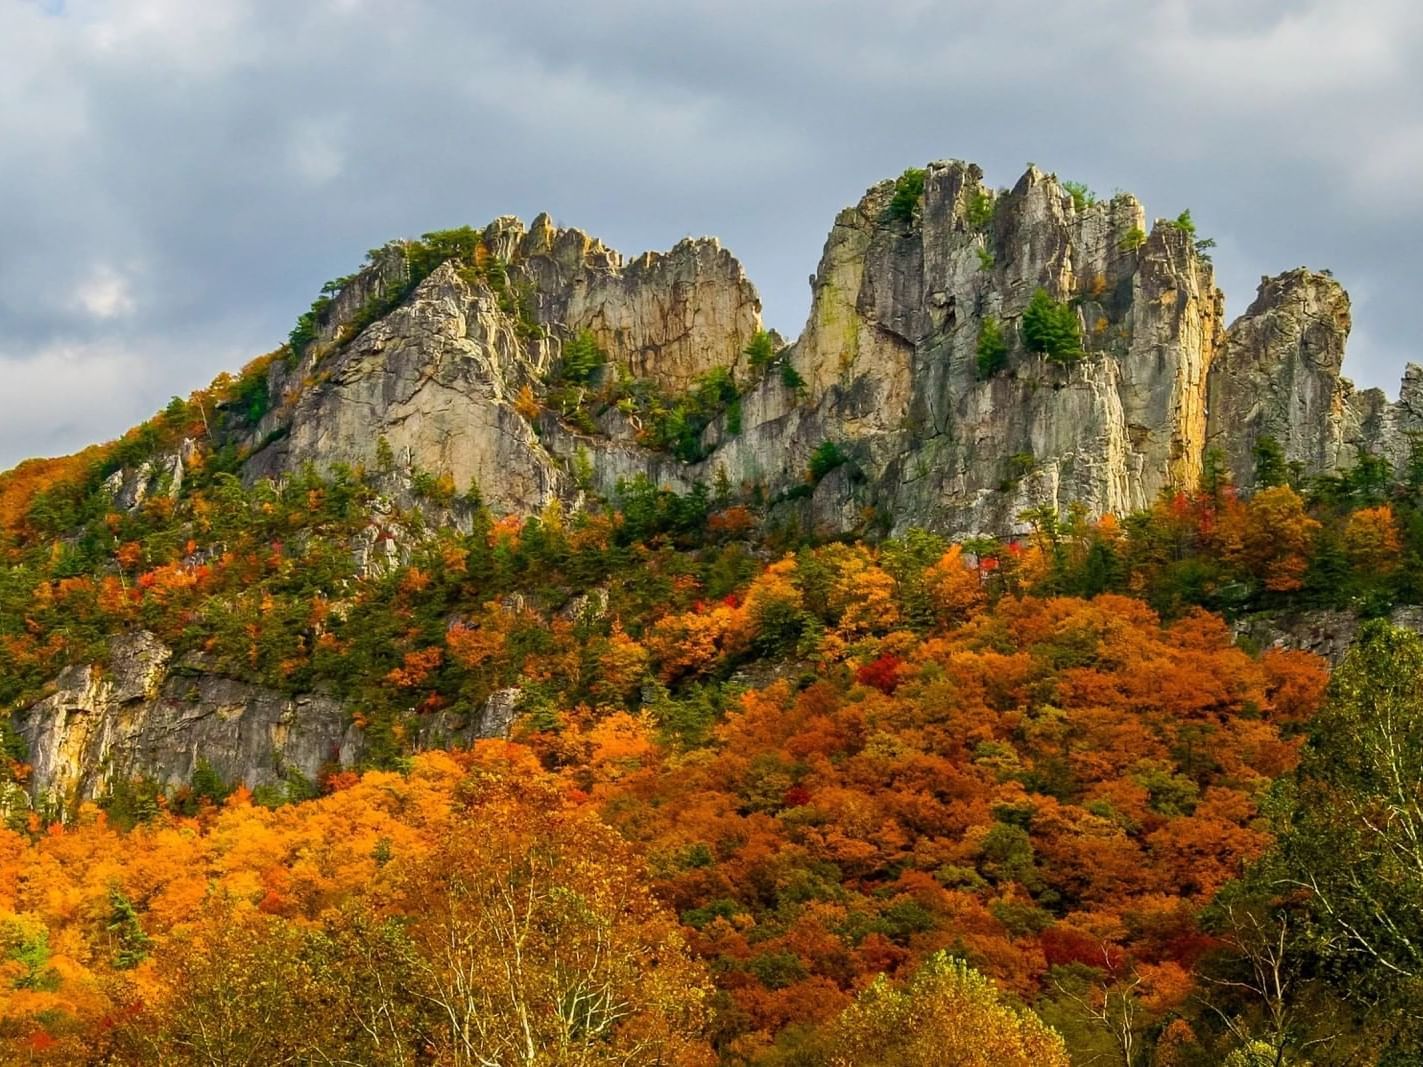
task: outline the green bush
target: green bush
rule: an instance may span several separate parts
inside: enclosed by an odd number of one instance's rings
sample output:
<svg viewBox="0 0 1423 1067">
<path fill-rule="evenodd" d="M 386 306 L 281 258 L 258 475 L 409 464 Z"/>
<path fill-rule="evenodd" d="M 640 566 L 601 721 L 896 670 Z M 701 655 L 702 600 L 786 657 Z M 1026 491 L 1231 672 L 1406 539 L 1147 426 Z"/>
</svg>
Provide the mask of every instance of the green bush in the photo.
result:
<svg viewBox="0 0 1423 1067">
<path fill-rule="evenodd" d="M 750 340 L 743 351 L 748 360 L 748 364 L 753 374 L 758 376 L 766 371 L 775 361 L 778 355 L 773 337 L 768 331 L 760 330 Z"/>
<path fill-rule="evenodd" d="M 1148 238 L 1147 232 L 1140 227 L 1135 226 L 1118 241 L 1118 250 L 1125 252 L 1135 251 L 1144 245 Z"/>
<path fill-rule="evenodd" d="M 1018 452 L 1009 456 L 1007 460 L 1007 472 L 1005 478 L 999 485 L 999 490 L 1004 492 L 1011 491 L 1025 478 L 1032 473 L 1036 466 L 1035 456 L 1030 452 Z"/>
<path fill-rule="evenodd" d="M 327 294 L 327 289 L 332 283 L 328 282 L 323 288 L 323 294 L 314 301 L 307 312 L 302 314 L 289 334 L 288 343 L 293 357 L 299 357 L 308 345 L 314 341 L 323 318 L 333 299 Z"/>
<path fill-rule="evenodd" d="M 848 462 L 849 457 L 839 445 L 832 441 L 825 440 L 815 449 L 810 458 L 808 468 L 811 480 L 817 483 L 832 471 Z"/>
<path fill-rule="evenodd" d="M 1084 183 L 1073 181 L 1062 181 L 1062 187 L 1071 197 L 1075 208 L 1079 213 L 1087 207 L 1096 203 L 1096 194 Z"/>
<path fill-rule="evenodd" d="M 654 394 L 651 400 L 649 435 L 651 445 L 669 452 L 685 462 L 697 462 L 706 457 L 701 436 L 709 424 L 724 412 L 729 413 L 728 428 L 733 432 L 740 432 L 739 393 L 731 373 L 726 367 L 715 367 L 699 378 L 690 392 L 669 401 Z"/>
<path fill-rule="evenodd" d="M 993 221 L 997 206 L 997 200 L 989 191 L 982 189 L 977 189 L 969 195 L 966 205 L 965 216 L 969 225 L 973 230 L 981 232 L 987 230 Z"/>
<path fill-rule="evenodd" d="M 903 222 L 911 221 L 923 195 L 926 173 L 923 168 L 908 168 L 895 182 L 894 193 L 888 209 L 888 215 L 893 219 Z"/>
<path fill-rule="evenodd" d="M 266 370 L 265 366 L 259 370 L 244 377 L 239 380 L 232 394 L 232 404 L 250 424 L 256 425 L 270 409 L 271 401 Z"/>
<path fill-rule="evenodd" d="M 1173 228 L 1193 238 L 1196 236 L 1196 227 L 1191 215 L 1190 209 L 1185 209 L 1175 220 L 1170 220 L 1166 223 Z"/>
<path fill-rule="evenodd" d="M 563 379 L 567 381 L 582 384 L 588 381 L 596 370 L 607 362 L 607 357 L 590 331 L 583 329 L 563 347 L 560 372 Z"/>
<path fill-rule="evenodd" d="M 1051 361 L 1065 364 L 1080 360 L 1085 354 L 1082 344 L 1080 325 L 1076 309 L 1052 299 L 1045 289 L 1038 288 L 1030 301 L 1021 319 L 1021 332 L 1025 345 L 1029 351 L 1045 354 Z"/>
<path fill-rule="evenodd" d="M 988 316 L 983 319 L 978 335 L 976 355 L 977 367 L 980 378 L 987 379 L 1007 364 L 1008 347 L 1000 323 L 995 317 Z"/>
</svg>

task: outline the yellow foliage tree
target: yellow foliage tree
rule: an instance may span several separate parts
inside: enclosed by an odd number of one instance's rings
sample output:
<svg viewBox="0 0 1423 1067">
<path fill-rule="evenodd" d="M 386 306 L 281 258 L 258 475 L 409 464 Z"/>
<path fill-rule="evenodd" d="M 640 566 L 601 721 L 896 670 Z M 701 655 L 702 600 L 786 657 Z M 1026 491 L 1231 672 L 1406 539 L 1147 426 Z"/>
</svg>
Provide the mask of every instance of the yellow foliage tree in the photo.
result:
<svg viewBox="0 0 1423 1067">
<path fill-rule="evenodd" d="M 1065 1067 L 1071 1064 L 1061 1037 L 1030 1012 L 1005 1005 L 993 984 L 985 977 L 942 952 L 930 957 L 904 988 L 896 988 L 884 975 L 879 976 L 832 1025 L 827 1059 L 833 1067 L 854 1067 L 872 1063 L 883 1067 Z"/>
<path fill-rule="evenodd" d="M 925 573 L 925 583 L 939 625 L 947 626 L 965 621 L 980 611 L 986 603 L 986 596 L 977 569 L 968 565 L 964 559 L 961 545 L 954 544 Z"/>
</svg>

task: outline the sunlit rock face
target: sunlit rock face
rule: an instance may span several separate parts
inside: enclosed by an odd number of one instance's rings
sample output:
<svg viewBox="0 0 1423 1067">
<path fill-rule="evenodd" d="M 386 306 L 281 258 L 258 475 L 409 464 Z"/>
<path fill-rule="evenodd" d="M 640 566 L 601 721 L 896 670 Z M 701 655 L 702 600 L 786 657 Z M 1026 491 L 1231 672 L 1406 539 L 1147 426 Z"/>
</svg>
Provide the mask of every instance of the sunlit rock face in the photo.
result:
<svg viewBox="0 0 1423 1067">
<path fill-rule="evenodd" d="M 324 768 L 355 765 L 365 749 L 365 739 L 346 706 L 324 693 L 288 693 L 214 672 L 199 653 L 175 660 L 171 651 L 150 633 L 140 631 L 113 639 L 105 664 L 69 666 L 58 675 L 48 696 L 18 713 L 15 721 L 29 753 L 31 791 L 67 806 L 108 795 L 115 782 L 146 778 L 171 789 L 189 784 L 202 762 L 224 783 L 249 787 L 289 787 L 295 782 L 311 786 Z M 412 743 L 417 747 L 464 746 L 476 737 L 507 736 L 521 694 L 514 688 L 493 692 L 483 707 L 468 716 L 445 712 L 429 717 Z"/>
<path fill-rule="evenodd" d="M 1247 488 L 1253 484 L 1254 450 L 1261 437 L 1268 436 L 1280 445 L 1287 460 L 1311 475 L 1349 465 L 1360 446 L 1360 418 L 1353 402 L 1353 386 L 1339 375 L 1351 321 L 1348 295 L 1331 276 L 1301 268 L 1262 281 L 1256 298 L 1245 314 L 1232 325 L 1209 379 L 1209 440 L 1220 449 L 1236 484 Z"/>
<path fill-rule="evenodd" d="M 172 787 L 188 784 L 202 759 L 225 781 L 254 787 L 284 783 L 294 774 L 312 781 L 322 765 L 354 762 L 360 751 L 360 739 L 341 704 L 318 694 L 288 696 L 266 687 L 208 673 L 198 661 L 173 664 L 171 651 L 150 634 L 142 631 L 113 640 L 107 664 L 71 666 L 59 674 L 51 695 L 20 713 L 18 724 L 28 749 L 34 791 L 68 803 L 105 795 L 111 782 L 143 776 Z"/>
<path fill-rule="evenodd" d="M 684 240 L 671 250 L 627 259 L 595 238 L 540 216 L 529 225 L 503 216 L 483 230 L 484 247 L 504 266 L 507 287 L 448 262 L 423 279 L 396 308 L 372 323 L 360 316 L 375 296 L 408 278 L 398 243 L 381 251 L 337 292 L 313 343 L 293 365 L 277 360 L 268 375 L 274 406 L 255 430 L 243 430 L 249 480 L 338 463 L 389 470 L 395 485 L 419 472 L 443 476 L 461 493 L 472 485 L 497 512 L 534 514 L 555 501 L 570 509 L 639 475 L 678 491 L 716 482 L 772 504 L 772 513 L 828 533 L 927 527 L 951 534 L 1020 533 L 1030 508 L 1124 514 L 1147 505 L 1164 490 L 1195 486 L 1209 450 L 1217 448 L 1238 486 L 1251 486 L 1255 443 L 1270 435 L 1306 473 L 1339 470 L 1369 450 L 1403 463 L 1411 432 L 1423 427 L 1423 371 L 1412 372 L 1396 405 L 1376 391 L 1359 393 L 1339 374 L 1351 318 L 1347 294 L 1329 275 L 1300 269 L 1263 281 L 1256 302 L 1227 329 L 1211 265 L 1187 224 L 1151 218 L 1129 193 L 1098 202 L 1032 166 L 1011 189 L 993 189 L 973 164 L 950 160 L 927 166 L 919 195 L 896 200 L 897 182 L 881 182 L 836 217 L 811 283 L 812 307 L 805 328 L 772 369 L 752 368 L 744 349 L 761 328 L 759 299 L 737 260 L 713 239 Z M 590 398 L 612 377 L 641 380 L 674 398 L 715 370 L 731 373 L 741 394 L 736 415 L 706 427 L 699 463 L 650 449 L 637 417 L 607 405 L 577 424 L 550 397 L 550 374 L 566 344 L 589 335 L 609 357 L 601 379 L 587 384 Z M 1022 315 L 1038 289 L 1072 309 L 1083 341 L 1081 358 L 1057 362 L 1024 344 Z M 809 485 L 810 456 L 829 441 L 850 460 L 834 479 Z M 996 326 L 1006 349 L 991 374 L 979 366 L 980 337 Z"/>
<path fill-rule="evenodd" d="M 989 190 L 976 166 L 952 161 L 927 168 L 922 202 L 910 219 L 891 211 L 895 183 L 883 182 L 837 219 L 814 280 L 811 317 L 791 357 L 809 387 L 805 400 L 747 406 L 767 418 L 724 449 L 736 477 L 790 481 L 820 439 L 851 442 L 862 478 L 851 490 L 893 529 L 919 525 L 956 533 L 1013 531 L 1026 508 L 1083 506 L 1094 513 L 1130 511 L 1149 502 L 1162 488 L 1199 477 L 1206 429 L 1205 380 L 1222 338 L 1221 301 L 1209 263 L 1196 253 L 1188 234 L 1163 223 L 1147 234 L 1142 206 L 1130 196 L 1079 204 L 1054 178 L 1032 167 L 1011 191 Z M 1023 312 L 1038 288 L 1075 308 L 1084 341 L 1084 357 L 1066 365 L 1027 350 L 1018 331 Z M 978 367 L 979 338 L 990 320 L 998 325 L 1008 349 L 1002 366 L 987 376 Z M 789 441 L 778 440 L 779 428 L 795 427 Z"/>
</svg>

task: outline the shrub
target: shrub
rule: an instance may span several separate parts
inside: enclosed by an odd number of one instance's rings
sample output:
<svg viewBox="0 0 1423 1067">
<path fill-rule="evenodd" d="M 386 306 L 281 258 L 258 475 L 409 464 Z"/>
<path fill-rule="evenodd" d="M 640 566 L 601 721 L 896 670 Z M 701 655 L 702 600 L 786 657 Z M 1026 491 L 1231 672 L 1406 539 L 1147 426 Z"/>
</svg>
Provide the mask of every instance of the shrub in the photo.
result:
<svg viewBox="0 0 1423 1067">
<path fill-rule="evenodd" d="M 888 209 L 888 215 L 893 219 L 907 223 L 912 220 L 923 194 L 926 174 L 923 168 L 908 168 L 895 182 L 894 193 Z"/>
<path fill-rule="evenodd" d="M 817 483 L 832 471 L 846 463 L 849 457 L 839 445 L 832 441 L 826 440 L 817 447 L 810 457 L 808 468 L 811 480 Z"/>
<path fill-rule="evenodd" d="M 965 213 L 966 221 L 973 230 L 981 232 L 988 229 L 992 222 L 997 208 L 997 200 L 988 190 L 978 189 L 970 194 L 966 204 Z"/>
<path fill-rule="evenodd" d="M 513 404 L 517 412 L 527 420 L 531 422 L 537 418 L 541 411 L 541 406 L 530 384 L 524 382 Z"/>
<path fill-rule="evenodd" d="M 293 357 L 300 357 L 307 346 L 315 340 L 319 326 L 323 317 L 331 304 L 331 298 L 323 286 L 323 294 L 314 301 L 309 310 L 301 315 L 289 335 L 288 341 Z"/>
<path fill-rule="evenodd" d="M 984 379 L 989 378 L 1007 363 L 1008 347 L 999 322 L 995 317 L 987 316 L 982 322 L 978 335 L 976 356 L 978 375 Z"/>
<path fill-rule="evenodd" d="M 705 458 L 706 452 L 702 439 L 704 431 L 716 419 L 725 414 L 727 432 L 734 434 L 740 432 L 741 422 L 740 395 L 731 371 L 724 367 L 715 367 L 696 380 L 689 392 L 673 396 L 663 393 L 653 382 L 640 380 L 621 386 L 628 393 L 619 402 L 619 408 L 629 414 L 639 413 L 644 424 L 639 440 L 648 447 L 668 452 L 685 462 L 697 462 Z"/>
<path fill-rule="evenodd" d="M 1144 245 L 1148 238 L 1147 233 L 1140 227 L 1135 226 L 1122 237 L 1118 243 L 1119 250 L 1125 252 L 1135 251 Z"/>
<path fill-rule="evenodd" d="M 232 396 L 232 403 L 249 424 L 256 425 L 271 408 L 271 400 L 266 369 L 262 367 L 257 371 L 246 375 L 238 381 Z"/>
<path fill-rule="evenodd" d="M 976 250 L 979 262 L 979 269 L 984 272 L 991 271 L 994 267 L 996 263 L 995 257 L 992 251 L 986 248 L 978 248 Z"/>
<path fill-rule="evenodd" d="M 789 361 L 783 361 L 780 370 L 780 375 L 782 386 L 792 390 L 799 390 L 805 388 L 805 382 L 803 378 Z"/>
<path fill-rule="evenodd" d="M 1185 209 L 1175 220 L 1170 220 L 1166 223 L 1173 228 L 1193 238 L 1196 236 L 1196 227 L 1191 215 L 1190 209 Z"/>
<path fill-rule="evenodd" d="M 1052 299 L 1045 289 L 1039 287 L 1032 297 L 1022 317 L 1021 332 L 1025 345 L 1029 351 L 1045 354 L 1051 361 L 1064 364 L 1077 361 L 1085 355 L 1082 344 L 1080 325 L 1076 310 L 1067 305 Z"/>
<path fill-rule="evenodd" d="M 595 371 L 607 362 L 607 357 L 590 331 L 583 329 L 564 346 L 560 370 L 562 378 L 571 382 L 586 383 Z"/>
<path fill-rule="evenodd" d="M 1062 187 L 1071 197 L 1075 208 L 1079 213 L 1089 206 L 1096 203 L 1096 195 L 1085 183 L 1073 181 L 1062 181 Z"/>
<path fill-rule="evenodd" d="M 750 340 L 743 351 L 748 360 L 749 368 L 758 376 L 774 363 L 778 354 L 773 338 L 768 331 L 760 330 Z"/>
<path fill-rule="evenodd" d="M 1208 251 L 1216 246 L 1216 241 L 1211 238 L 1197 238 L 1197 229 L 1189 209 L 1182 212 L 1176 219 L 1167 221 L 1166 225 L 1186 235 L 1197 255 L 1209 262 L 1210 258 Z"/>
</svg>

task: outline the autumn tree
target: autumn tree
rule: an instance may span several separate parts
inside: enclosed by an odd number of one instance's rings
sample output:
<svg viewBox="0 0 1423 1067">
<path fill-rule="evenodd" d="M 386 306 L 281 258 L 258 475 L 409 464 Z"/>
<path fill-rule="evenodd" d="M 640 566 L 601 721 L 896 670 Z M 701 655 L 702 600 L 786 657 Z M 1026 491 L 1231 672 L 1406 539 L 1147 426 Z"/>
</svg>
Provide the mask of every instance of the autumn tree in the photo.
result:
<svg viewBox="0 0 1423 1067">
<path fill-rule="evenodd" d="M 1239 515 L 1240 526 L 1227 552 L 1227 559 L 1241 565 L 1271 593 L 1286 593 L 1301 589 L 1320 523 L 1309 515 L 1301 497 L 1286 485 L 1262 490 L 1253 496 Z"/>
<path fill-rule="evenodd" d="M 625 844 L 586 812 L 564 810 L 554 792 L 493 780 L 473 780 L 466 786 L 478 832 L 460 827 L 404 873 L 400 909 L 407 915 L 419 998 L 436 1009 L 428 1038 L 442 1061 L 458 1067 L 489 1064 L 636 1065 L 704 1063 L 707 1059 L 696 1037 L 703 1023 L 707 993 L 703 972 L 687 959 L 677 924 L 654 901 Z"/>
<path fill-rule="evenodd" d="M 210 900 L 195 924 L 163 946 L 156 960 L 156 973 L 163 992 L 119 1030 L 117 1059 L 120 1064 L 186 1063 L 216 1067 L 255 1067 L 316 1062 L 321 1051 L 337 1052 L 320 1005 L 318 981 L 306 958 L 304 933 L 288 921 L 221 898 Z"/>
<path fill-rule="evenodd" d="M 978 569 L 964 560 L 962 547 L 953 544 L 925 573 L 925 583 L 936 620 L 941 625 L 948 625 L 966 620 L 982 608 L 987 599 Z"/>
<path fill-rule="evenodd" d="M 942 953 L 930 957 L 903 987 L 897 987 L 881 974 L 832 1025 L 825 1060 L 832 1067 L 854 1067 L 871 1062 L 886 1067 L 922 1067 L 930 1063 L 946 1067 L 1068 1067 L 1070 1061 L 1061 1038 L 1029 1012 L 1008 1006 L 990 981 L 960 961 Z"/>
<path fill-rule="evenodd" d="M 1348 518 L 1343 533 L 1345 551 L 1352 566 L 1361 574 L 1374 579 L 1387 579 L 1400 565 L 1401 544 L 1393 510 L 1388 504 L 1354 511 Z"/>
</svg>

